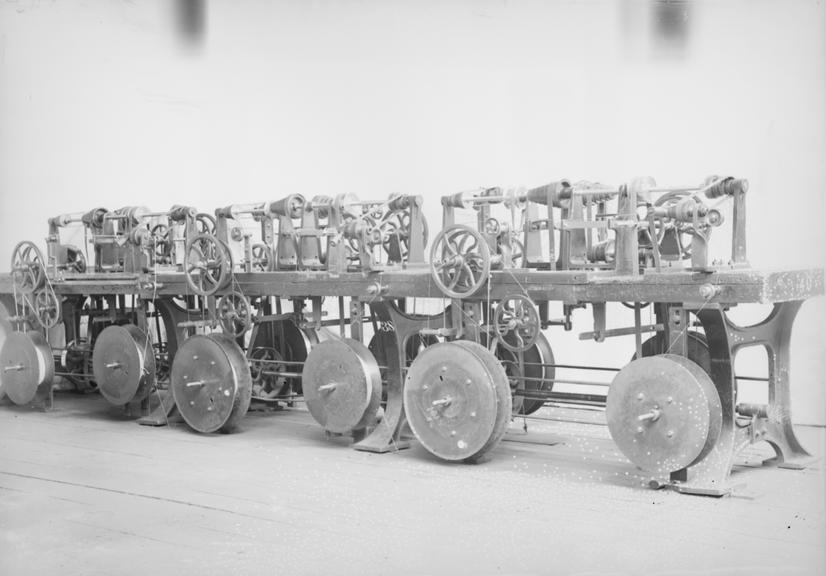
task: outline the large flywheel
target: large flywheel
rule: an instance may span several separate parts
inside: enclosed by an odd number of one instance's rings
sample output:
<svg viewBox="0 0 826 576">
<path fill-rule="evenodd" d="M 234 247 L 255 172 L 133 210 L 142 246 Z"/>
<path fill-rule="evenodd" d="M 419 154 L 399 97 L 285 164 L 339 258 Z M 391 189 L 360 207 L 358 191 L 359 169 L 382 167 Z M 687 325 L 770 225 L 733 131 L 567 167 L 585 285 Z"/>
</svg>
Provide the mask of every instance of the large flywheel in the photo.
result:
<svg viewBox="0 0 826 576">
<path fill-rule="evenodd" d="M 223 334 L 194 335 L 184 341 L 177 351 L 172 365 L 171 386 L 175 402 L 185 421 L 196 431 L 207 433 L 219 431 L 230 431 L 247 411 L 251 398 L 252 380 L 249 367 L 242 350 L 232 338 Z"/>
<path fill-rule="evenodd" d="M 405 414 L 412 431 L 424 447 L 439 458 L 455 461 L 476 459 L 495 445 L 499 438 L 501 423 L 500 403 L 509 416 L 511 408 L 509 385 L 504 370 L 494 358 L 493 362 L 498 365 L 496 370 L 490 361 L 483 360 L 484 354 L 491 355 L 486 349 L 457 342 L 450 342 L 432 345 L 420 353 L 407 372 L 404 393 Z M 506 400 L 500 401 L 502 390 L 507 390 Z"/>
<path fill-rule="evenodd" d="M 38 332 L 13 332 L 7 334 L 0 351 L 0 378 L 2 378 L 2 390 L 14 404 L 21 405 L 28 404 L 35 398 L 38 388 L 43 385 L 50 385 L 54 377 L 54 362 L 51 349 L 42 334 Z"/>
<path fill-rule="evenodd" d="M 93 356 L 93 372 L 101 394 L 113 405 L 123 405 L 133 401 L 140 401 L 148 396 L 155 381 L 156 369 L 153 345 L 147 334 L 133 324 L 122 326 L 113 325 L 104 329 L 95 341 Z"/>
<path fill-rule="evenodd" d="M 380 402 L 382 385 L 379 367 L 372 353 L 361 343 L 351 338 L 326 340 L 314 346 L 307 357 L 302 374 L 302 385 L 305 401 L 312 416 L 326 430 L 333 433 L 347 434 L 375 423 Z"/>
<path fill-rule="evenodd" d="M 610 433 L 621 451 L 639 468 L 652 473 L 666 474 L 680 470 L 700 461 L 710 452 L 720 435 L 722 426 L 722 408 L 718 393 L 707 373 L 695 362 L 677 355 L 663 354 L 632 361 L 617 374 L 610 387 L 607 398 L 606 415 Z"/>
</svg>

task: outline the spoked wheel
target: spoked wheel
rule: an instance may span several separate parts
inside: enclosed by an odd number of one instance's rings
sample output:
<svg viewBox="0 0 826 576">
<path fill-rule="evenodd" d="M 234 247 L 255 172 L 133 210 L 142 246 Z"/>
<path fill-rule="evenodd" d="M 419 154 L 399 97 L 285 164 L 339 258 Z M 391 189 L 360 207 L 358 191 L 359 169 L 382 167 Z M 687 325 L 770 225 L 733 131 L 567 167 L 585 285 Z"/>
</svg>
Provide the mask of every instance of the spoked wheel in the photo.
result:
<svg viewBox="0 0 826 576">
<path fill-rule="evenodd" d="M 187 424 L 198 432 L 209 433 L 218 431 L 227 432 L 234 428 L 249 408 L 251 396 L 252 380 L 248 364 L 242 350 L 233 339 L 223 334 L 194 335 L 184 341 L 177 351 L 172 365 L 171 386 L 175 403 Z"/>
<path fill-rule="evenodd" d="M 682 260 L 691 258 L 692 250 L 691 242 L 693 230 L 690 222 L 674 220 L 667 218 L 655 218 L 654 223 L 655 237 L 651 240 L 657 242 L 662 258 L 666 260 Z M 677 209 L 681 206 L 702 205 L 700 198 L 693 192 L 678 191 L 663 195 L 653 204 L 656 208 Z"/>
<path fill-rule="evenodd" d="M 95 341 L 92 363 L 94 376 L 101 394 L 112 404 L 118 406 L 145 399 L 149 394 L 156 378 L 156 371 L 153 345 L 147 334 L 136 326 L 131 324 L 123 326 L 113 325 L 104 329 Z"/>
<path fill-rule="evenodd" d="M 215 231 L 216 223 L 215 217 L 207 213 L 197 213 L 195 219 L 195 227 L 199 234 L 206 235 L 214 235 Z"/>
<path fill-rule="evenodd" d="M 430 256 L 431 273 L 436 284 L 445 295 L 454 298 L 474 295 L 487 281 L 491 264 L 490 252 L 487 243 L 477 231 L 465 225 L 452 225 L 439 232 L 432 246 Z"/>
<path fill-rule="evenodd" d="M 326 431 L 345 435 L 375 424 L 380 401 L 382 384 L 379 368 L 372 354 L 364 345 L 355 340 L 345 338 L 325 341 L 313 347 L 306 360 L 302 375 L 302 384 L 305 401 L 312 416 Z"/>
<path fill-rule="evenodd" d="M 44 258 L 39 248 L 33 243 L 29 241 L 23 241 L 18 243 L 13 252 L 11 263 L 12 280 L 16 290 L 24 294 L 30 294 L 41 288 L 45 284 L 46 278 L 46 271 Z"/>
<path fill-rule="evenodd" d="M 534 345 L 541 331 L 541 325 L 538 308 L 529 297 L 522 294 L 513 294 L 503 299 L 495 308 L 493 320 L 493 329 L 502 346 L 513 351 L 522 351 L 526 350 Z"/>
<path fill-rule="evenodd" d="M 5 341 L 0 349 L 0 379 L 2 379 L 2 388 L 5 393 L 14 404 L 23 405 L 30 403 L 35 398 L 38 388 L 43 385 L 50 385 L 54 377 L 54 363 L 50 346 L 39 332 L 22 333 L 17 331 L 6 335 Z"/>
<path fill-rule="evenodd" d="M 510 391 L 505 371 L 496 360 L 482 359 L 492 354 L 481 346 L 469 346 L 456 342 L 435 344 L 424 350 L 411 365 L 407 373 L 404 391 L 404 406 L 407 419 L 413 433 L 427 450 L 441 459 L 454 461 L 475 460 L 496 445 L 500 437 L 502 410 L 510 416 L 511 408 Z"/>
<path fill-rule="evenodd" d="M 154 255 L 156 262 L 163 264 L 167 264 L 171 262 L 172 248 L 173 243 L 169 228 L 166 224 L 158 224 L 152 227 L 150 231 L 154 245 Z"/>
<path fill-rule="evenodd" d="M 258 349 L 271 349 L 277 352 L 277 356 L 283 359 L 287 372 L 301 372 L 308 355 L 313 347 L 318 344 L 325 334 L 316 330 L 299 328 L 294 320 L 283 320 L 283 321 L 260 323 L 250 344 L 250 348 L 253 352 Z M 288 377 L 284 387 L 280 390 L 279 395 L 300 394 L 302 390 L 301 379 L 296 377 Z M 266 365 L 266 361 L 260 364 Z"/>
<path fill-rule="evenodd" d="M 384 251 L 388 256 L 391 262 L 402 262 L 407 261 L 408 257 L 411 231 L 411 225 L 410 212 L 403 210 L 394 210 L 385 214 L 381 221 L 378 225 L 382 233 Z M 427 222 L 422 216 L 422 226 L 423 246 L 427 245 L 429 233 Z"/>
<path fill-rule="evenodd" d="M 552 391 L 555 377 L 554 357 L 551 346 L 544 334 L 540 332 L 532 346 L 521 352 L 521 362 L 519 352 L 505 347 L 499 342 L 495 350 L 495 355 L 503 366 L 508 377 L 513 398 L 513 415 L 530 415 L 539 410 L 545 403 L 547 399 L 532 397 L 540 394 L 545 395 Z M 487 339 L 483 338 L 482 343 L 486 343 Z"/>
<path fill-rule="evenodd" d="M 232 292 L 224 295 L 218 300 L 217 307 L 217 313 L 220 324 L 224 333 L 232 337 L 237 338 L 241 336 L 252 327 L 252 308 L 250 302 L 244 294 L 234 289 Z"/>
<path fill-rule="evenodd" d="M 282 356 L 277 349 L 270 347 L 257 347 L 251 349 L 249 356 L 253 386 L 253 396 L 257 398 L 276 399 L 282 396 L 288 392 L 288 379 L 281 374 L 288 370 Z"/>
<path fill-rule="evenodd" d="M 206 296 L 212 295 L 228 284 L 232 270 L 232 263 L 230 253 L 226 246 L 215 237 L 208 234 L 200 234 L 187 242 L 184 265 L 186 273 L 186 280 L 189 287 L 195 294 Z"/>
<path fill-rule="evenodd" d="M 61 316 L 61 310 L 60 301 L 53 289 L 47 285 L 35 293 L 33 307 L 36 319 L 41 326 L 47 330 L 54 327 L 59 323 Z"/>
<path fill-rule="evenodd" d="M 66 261 L 63 267 L 67 272 L 82 274 L 87 271 L 87 262 L 84 253 L 77 247 L 69 244 L 66 248 Z"/>
<path fill-rule="evenodd" d="M 664 354 L 632 361 L 619 372 L 610 386 L 607 398 L 606 416 L 610 433 L 619 448 L 632 463 L 646 471 L 659 474 L 669 474 L 701 461 L 713 448 L 722 431 L 722 408 L 719 396 L 709 375 L 696 363 L 680 356 Z"/>
<path fill-rule="evenodd" d="M 252 245 L 251 249 L 252 263 L 253 270 L 260 271 L 273 271 L 274 262 L 273 251 L 269 245 L 262 243 L 257 243 Z"/>
</svg>

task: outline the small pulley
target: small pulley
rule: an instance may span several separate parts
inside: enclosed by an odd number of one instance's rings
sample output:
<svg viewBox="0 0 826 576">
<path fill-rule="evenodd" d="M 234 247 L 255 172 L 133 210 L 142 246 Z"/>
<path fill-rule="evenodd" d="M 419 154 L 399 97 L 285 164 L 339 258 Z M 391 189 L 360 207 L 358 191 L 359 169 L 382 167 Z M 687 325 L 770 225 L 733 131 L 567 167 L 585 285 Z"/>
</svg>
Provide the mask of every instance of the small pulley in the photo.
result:
<svg viewBox="0 0 826 576">
<path fill-rule="evenodd" d="M 95 341 L 92 360 L 94 376 L 101 394 L 110 403 L 117 406 L 145 399 L 149 394 L 156 378 L 156 370 L 153 345 L 148 335 L 135 325 L 129 324 L 123 326 L 113 325 L 106 328 L 99 334 Z"/>
<path fill-rule="evenodd" d="M 24 405 L 30 403 L 35 397 L 40 386 L 51 385 L 54 377 L 54 362 L 51 349 L 42 334 L 38 332 L 13 332 L 7 334 L 0 351 L 0 379 L 2 383 L 2 389 L 15 405 Z"/>
<path fill-rule="evenodd" d="M 217 313 L 220 324 L 224 333 L 235 338 L 240 337 L 252 327 L 252 314 L 250 302 L 244 294 L 234 289 L 232 292 L 224 295 L 218 300 L 217 307 Z"/>
<path fill-rule="evenodd" d="M 431 248 L 430 262 L 432 277 L 439 288 L 447 297 L 460 298 L 475 294 L 487 281 L 491 265 L 491 257 L 488 244 L 476 230 L 464 225 L 456 224 L 441 230 L 435 239 Z"/>
<path fill-rule="evenodd" d="M 428 451 L 445 461 L 476 460 L 499 441 L 503 410 L 509 415 L 511 410 L 510 391 L 505 371 L 498 362 L 482 359 L 492 354 L 482 347 L 455 342 L 434 344 L 422 351 L 408 369 L 404 390 L 404 407 L 407 420 L 415 436 Z"/>
<path fill-rule="evenodd" d="M 312 416 L 326 430 L 333 433 L 345 434 L 374 425 L 377 421 L 377 413 L 380 404 L 382 384 L 379 367 L 372 353 L 361 343 L 352 339 L 344 338 L 324 341 L 314 346 L 307 357 L 302 374 L 302 385 L 305 401 Z"/>
<path fill-rule="evenodd" d="M 493 320 L 493 328 L 503 347 L 513 351 L 522 351 L 526 350 L 534 345 L 541 331 L 541 323 L 538 309 L 530 298 L 522 294 L 513 294 L 500 301 L 495 309 Z"/>
<path fill-rule="evenodd" d="M 224 334 L 194 335 L 185 340 L 176 353 L 172 366 L 171 377 L 171 387 L 176 406 L 189 426 L 198 432 L 209 433 L 219 431 L 231 431 L 247 411 L 251 400 L 252 380 L 249 367 L 242 350 L 232 338 Z"/>
<path fill-rule="evenodd" d="M 625 456 L 641 469 L 652 473 L 667 474 L 683 469 L 700 461 L 711 451 L 720 435 L 722 426 L 722 409 L 719 396 L 709 375 L 696 363 L 681 356 L 664 354 L 635 360 L 624 367 L 614 378 L 607 395 L 606 416 L 611 436 Z"/>
</svg>

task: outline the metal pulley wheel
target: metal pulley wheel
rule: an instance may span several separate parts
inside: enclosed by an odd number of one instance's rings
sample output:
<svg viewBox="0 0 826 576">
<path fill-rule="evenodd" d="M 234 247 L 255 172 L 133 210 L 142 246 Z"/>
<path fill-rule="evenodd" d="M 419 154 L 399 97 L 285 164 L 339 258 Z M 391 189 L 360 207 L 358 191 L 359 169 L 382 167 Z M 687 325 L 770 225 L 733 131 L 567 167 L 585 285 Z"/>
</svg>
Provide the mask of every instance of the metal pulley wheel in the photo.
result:
<svg viewBox="0 0 826 576">
<path fill-rule="evenodd" d="M 24 294 L 30 294 L 41 288 L 45 284 L 46 276 L 45 262 L 41 251 L 35 244 L 29 241 L 22 241 L 14 248 L 11 261 L 11 272 L 14 288 Z"/>
<path fill-rule="evenodd" d="M 109 403 L 118 406 L 145 399 L 149 394 L 156 378 L 156 369 L 153 345 L 146 333 L 133 324 L 121 326 L 112 325 L 104 329 L 95 340 L 92 362 L 94 375 L 100 392 Z"/>
<path fill-rule="evenodd" d="M 494 353 L 503 366 L 509 379 L 512 396 L 513 415 L 529 415 L 534 413 L 545 404 L 546 398 L 531 398 L 532 393 L 546 394 L 552 391 L 555 377 L 554 357 L 550 344 L 544 334 L 540 331 L 535 342 L 532 346 L 521 352 L 514 351 L 503 346 L 501 340 L 497 345 Z M 486 344 L 488 338 L 483 338 L 481 343 Z"/>
<path fill-rule="evenodd" d="M 456 224 L 441 230 L 435 239 L 430 251 L 430 263 L 432 276 L 439 289 L 447 296 L 454 298 L 470 296 L 477 292 L 486 282 L 490 271 L 491 261 L 490 251 L 487 243 L 477 231 L 465 225 Z"/>
<path fill-rule="evenodd" d="M 488 442 L 496 431 L 498 418 L 497 379 L 505 378 L 504 386 L 508 386 L 504 370 L 492 372 L 476 352 L 458 342 L 446 342 L 433 345 L 424 350 L 411 365 L 407 373 L 404 389 L 404 407 L 407 420 L 415 436 L 428 451 L 441 459 L 455 461 L 476 459 L 490 446 Z"/>
<path fill-rule="evenodd" d="M 199 234 L 187 242 L 184 261 L 185 277 L 189 287 L 196 295 L 209 296 L 226 286 L 230 279 L 232 271 L 232 261 L 229 249 L 217 238 L 208 234 Z"/>
<path fill-rule="evenodd" d="M 255 347 L 250 350 L 249 357 L 250 367 L 253 384 L 253 396 L 273 399 L 282 396 L 288 392 L 288 378 L 282 375 L 287 369 L 287 365 L 279 351 L 271 347 Z"/>
<path fill-rule="evenodd" d="M 538 309 L 530 298 L 522 294 L 516 294 L 508 296 L 497 304 L 493 318 L 493 328 L 502 346 L 513 351 L 522 351 L 526 350 L 534 345 L 541 331 L 541 323 Z"/>
<path fill-rule="evenodd" d="M 493 431 L 485 444 L 473 458 L 478 458 L 497 445 L 506 432 L 513 410 L 512 395 L 509 380 L 503 365 L 486 347 L 471 341 L 456 340 L 456 343 L 475 354 L 485 365 L 491 375 L 495 389 L 497 404 L 496 418 Z"/>
<path fill-rule="evenodd" d="M 351 338 L 326 340 L 313 347 L 306 359 L 302 375 L 302 385 L 305 402 L 314 419 L 329 432 L 345 434 L 374 424 L 380 402 L 382 385 L 379 367 L 372 353 L 361 343 Z"/>
<path fill-rule="evenodd" d="M 55 326 L 59 323 L 61 315 L 61 308 L 60 301 L 56 294 L 50 285 L 46 285 L 41 289 L 34 293 L 34 298 L 33 309 L 37 320 L 40 325 L 47 330 Z"/>
<path fill-rule="evenodd" d="M 2 389 L 14 404 L 21 405 L 27 404 L 35 398 L 38 388 L 42 385 L 46 384 L 50 385 L 54 377 L 54 362 L 51 349 L 42 334 L 38 332 L 13 332 L 7 335 L 0 351 L 0 378 L 2 378 Z"/>
<path fill-rule="evenodd" d="M 293 319 L 271 322 L 263 322 L 258 324 L 249 347 L 253 353 L 260 348 L 274 350 L 285 362 L 286 372 L 296 372 L 301 370 L 297 367 L 303 365 L 311 349 L 321 341 L 328 338 L 329 333 L 326 329 L 320 330 L 308 328 L 300 328 Z M 296 394 L 301 394 L 301 379 L 297 377 L 285 377 L 291 391 Z M 285 389 L 279 395 L 290 391 Z M 264 360 L 271 359 L 264 356 Z"/>
<path fill-rule="evenodd" d="M 625 456 L 640 468 L 651 473 L 668 474 L 685 468 L 701 460 L 710 452 L 720 435 L 722 426 L 722 408 L 718 393 L 707 373 L 696 363 L 680 356 L 665 354 L 632 361 L 617 374 L 610 387 L 607 398 L 606 416 L 611 436 Z"/>
<path fill-rule="evenodd" d="M 245 295 L 237 290 L 224 295 L 218 300 L 217 307 L 217 313 L 223 332 L 228 335 L 236 338 L 241 336 L 252 327 L 252 317 L 251 304 Z"/>
<path fill-rule="evenodd" d="M 189 426 L 198 432 L 209 433 L 219 431 L 230 431 L 244 415 L 249 407 L 251 396 L 252 380 L 249 367 L 242 350 L 232 338 L 223 334 L 194 335 L 186 340 L 180 346 L 173 361 L 171 375 L 171 387 L 176 406 Z"/>
<path fill-rule="evenodd" d="M 216 226 L 216 222 L 215 217 L 207 213 L 197 213 L 195 217 L 195 227 L 199 234 L 214 235 Z"/>
<path fill-rule="evenodd" d="M 272 248 L 268 245 L 264 243 L 257 243 L 252 245 L 251 249 L 252 267 L 254 271 L 272 271 L 274 266 L 274 256 Z"/>
<path fill-rule="evenodd" d="M 382 233 L 383 247 L 390 260 L 402 262 L 407 261 L 409 250 L 410 238 L 412 231 L 410 213 L 406 210 L 392 210 L 385 214 L 378 225 Z M 422 215 L 421 219 L 422 227 L 422 245 L 426 247 L 429 237 L 429 231 L 426 219 Z"/>
</svg>

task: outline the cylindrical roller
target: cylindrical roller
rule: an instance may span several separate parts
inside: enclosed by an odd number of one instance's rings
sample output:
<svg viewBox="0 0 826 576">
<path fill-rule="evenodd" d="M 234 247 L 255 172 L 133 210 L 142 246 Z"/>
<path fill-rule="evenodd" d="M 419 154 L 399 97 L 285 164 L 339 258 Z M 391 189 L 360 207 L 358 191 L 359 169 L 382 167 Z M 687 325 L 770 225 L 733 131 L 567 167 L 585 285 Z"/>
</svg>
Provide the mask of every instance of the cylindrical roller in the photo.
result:
<svg viewBox="0 0 826 576">
<path fill-rule="evenodd" d="M 51 383 L 54 377 L 54 363 L 50 346 L 39 332 L 22 333 L 18 332 L 13 332 L 7 335 L 0 351 L 0 371 L 3 390 L 13 403 L 19 405 L 29 404 L 35 397 L 39 386 Z"/>
<path fill-rule="evenodd" d="M 459 461 L 478 457 L 493 435 L 497 425 L 498 407 L 495 378 L 502 374 L 491 374 L 483 360 L 468 348 L 454 341 L 430 346 L 421 353 L 411 365 L 407 373 L 404 390 L 404 408 L 408 423 L 415 436 L 428 451 L 444 460 Z"/>
<path fill-rule="evenodd" d="M 473 460 L 477 459 L 496 446 L 504 435 L 511 419 L 513 408 L 511 391 L 507 374 L 503 365 L 486 347 L 475 342 L 458 340 L 454 342 L 469 350 L 483 362 L 491 376 L 495 391 L 497 403 L 496 419 L 493 431 L 488 440 L 477 453 L 471 456 L 468 460 Z"/>
<path fill-rule="evenodd" d="M 327 340 L 313 347 L 306 360 L 302 374 L 302 387 L 307 408 L 316 421 L 329 432 L 344 434 L 375 424 L 381 397 L 381 376 L 377 362 L 369 349 L 356 340 L 345 338 Z"/>
<path fill-rule="evenodd" d="M 194 335 L 184 341 L 177 351 L 172 365 L 171 386 L 176 405 L 187 424 L 195 430 L 206 433 L 232 430 L 249 407 L 251 397 L 252 381 L 250 370 L 242 350 L 232 338 L 222 334 Z"/>
<path fill-rule="evenodd" d="M 634 360 L 618 373 L 611 384 L 607 398 L 606 416 L 610 432 L 619 449 L 638 467 L 651 473 L 668 474 L 685 468 L 701 460 L 710 452 L 720 435 L 722 427 L 722 409 L 719 396 L 708 374 L 697 363 L 677 355 L 665 354 Z"/>
<path fill-rule="evenodd" d="M 155 382 L 156 372 L 154 353 L 152 343 L 148 336 L 135 325 L 130 324 L 123 326 L 109 326 L 100 333 L 95 342 L 93 353 L 93 372 L 100 392 L 112 405 L 123 405 L 133 401 L 139 401 L 146 398 Z"/>
</svg>

